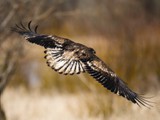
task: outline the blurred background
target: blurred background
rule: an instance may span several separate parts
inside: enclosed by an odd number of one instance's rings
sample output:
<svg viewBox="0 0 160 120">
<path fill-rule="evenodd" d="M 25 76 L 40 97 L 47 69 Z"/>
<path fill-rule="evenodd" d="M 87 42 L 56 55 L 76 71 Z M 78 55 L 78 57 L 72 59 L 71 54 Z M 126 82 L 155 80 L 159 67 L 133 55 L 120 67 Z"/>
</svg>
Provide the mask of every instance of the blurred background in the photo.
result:
<svg viewBox="0 0 160 120">
<path fill-rule="evenodd" d="M 158 120 L 160 116 L 160 112 L 157 106 L 159 105 L 160 75 L 160 59 L 159 55 L 160 51 L 160 0 L 84 0 L 41 0 L 37 1 L 29 0 L 0 0 L 0 86 L 0 120 L 65 120 L 102 120 L 106 119 L 111 120 L 140 120 L 142 119 L 149 120 L 153 119 Z M 128 85 L 134 91 L 145 94 L 149 96 L 154 96 L 153 101 L 157 101 L 155 107 L 150 110 L 144 108 L 140 108 L 123 98 L 111 93 L 104 88 L 86 73 L 72 76 L 68 76 L 60 75 L 47 66 L 43 57 L 44 55 L 44 48 L 29 43 L 20 36 L 10 31 L 10 27 L 22 22 L 26 25 L 31 19 L 33 22 L 33 26 L 38 24 L 39 26 L 38 32 L 44 34 L 52 34 L 67 38 L 86 45 L 95 49 L 99 57 L 113 69 Z"/>
</svg>

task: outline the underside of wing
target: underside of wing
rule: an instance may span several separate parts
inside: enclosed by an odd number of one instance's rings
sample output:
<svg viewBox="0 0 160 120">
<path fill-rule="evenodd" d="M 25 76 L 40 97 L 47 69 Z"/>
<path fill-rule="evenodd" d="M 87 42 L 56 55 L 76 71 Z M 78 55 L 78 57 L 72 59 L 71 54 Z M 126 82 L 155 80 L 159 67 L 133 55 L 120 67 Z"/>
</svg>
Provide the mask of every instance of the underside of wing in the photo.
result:
<svg viewBox="0 0 160 120">
<path fill-rule="evenodd" d="M 31 26 L 31 20 L 28 24 L 28 26 L 24 26 L 21 22 L 20 24 L 15 26 L 16 27 L 12 27 L 12 31 L 16 32 L 23 36 L 26 40 L 30 42 L 44 47 L 47 50 L 45 51 L 46 55 L 45 58 L 47 59 L 47 63 L 51 68 L 60 73 L 67 74 L 79 74 L 80 72 L 84 72 L 84 70 L 83 63 L 74 55 L 74 51 L 69 50 L 71 51 L 64 50 L 64 49 L 66 45 L 70 45 L 74 43 L 74 42 L 66 38 L 60 37 L 53 35 L 48 35 L 38 34 L 37 31 L 38 26 L 35 27 L 35 29 L 32 29 Z"/>
<path fill-rule="evenodd" d="M 47 48 L 45 52 L 46 54 L 45 58 L 47 59 L 47 63 L 49 67 L 50 67 L 61 74 L 65 74 L 65 75 L 69 74 L 72 75 L 76 73 L 77 74 L 82 73 L 80 72 L 85 72 L 84 67 L 82 62 L 74 56 L 74 52 L 70 51 L 66 51 L 62 49 L 64 48 Z"/>
<path fill-rule="evenodd" d="M 147 107 L 151 107 L 151 106 L 147 100 L 142 97 L 144 96 L 141 96 L 134 92 L 130 89 L 127 86 L 122 80 L 118 77 L 117 76 L 107 65 L 96 56 L 90 61 L 87 61 L 85 64 L 85 70 L 92 76 L 100 83 L 106 88 L 112 92 L 121 96 L 122 96 L 130 101 L 139 105 L 142 105 Z"/>
</svg>

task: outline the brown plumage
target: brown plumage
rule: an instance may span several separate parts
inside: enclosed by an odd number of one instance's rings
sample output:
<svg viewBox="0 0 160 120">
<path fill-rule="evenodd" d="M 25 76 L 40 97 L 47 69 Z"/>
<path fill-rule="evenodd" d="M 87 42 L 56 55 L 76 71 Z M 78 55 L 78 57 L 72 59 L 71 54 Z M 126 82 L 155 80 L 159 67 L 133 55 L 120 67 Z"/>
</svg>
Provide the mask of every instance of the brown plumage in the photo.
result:
<svg viewBox="0 0 160 120">
<path fill-rule="evenodd" d="M 37 31 L 38 26 L 35 27 L 35 31 L 31 29 L 31 22 L 28 23 L 28 28 L 24 27 L 24 25 L 23 24 L 17 25 L 16 26 L 12 28 L 12 31 L 16 32 L 23 36 L 27 40 L 32 43 L 42 46 L 46 49 L 45 52 L 46 56 L 45 57 L 47 61 L 48 66 L 60 73 L 63 74 L 67 75 L 68 74 L 72 75 L 76 73 L 77 74 L 81 73 L 82 72 L 87 72 L 100 83 L 106 88 L 112 92 L 121 96 L 122 96 L 130 101 L 139 105 L 139 106 L 142 105 L 150 108 L 151 106 L 148 100 L 147 100 L 142 96 L 134 92 L 130 89 L 127 86 L 100 58 L 97 57 L 95 52 L 94 49 L 88 47 L 79 43 L 74 42 L 68 39 L 60 37 L 53 35 L 48 35 L 38 34 Z"/>
</svg>

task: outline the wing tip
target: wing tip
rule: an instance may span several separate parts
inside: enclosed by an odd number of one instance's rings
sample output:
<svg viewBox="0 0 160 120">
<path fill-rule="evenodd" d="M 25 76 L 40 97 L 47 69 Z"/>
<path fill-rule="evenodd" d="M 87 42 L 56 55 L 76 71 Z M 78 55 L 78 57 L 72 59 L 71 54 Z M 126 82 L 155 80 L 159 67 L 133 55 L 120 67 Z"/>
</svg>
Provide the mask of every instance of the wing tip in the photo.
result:
<svg viewBox="0 0 160 120">
<path fill-rule="evenodd" d="M 153 102 L 149 100 L 147 100 L 149 99 L 141 95 L 137 95 L 137 97 L 135 99 L 136 102 L 135 102 L 139 107 L 143 106 L 149 109 L 152 109 L 150 108 L 154 107 L 154 102 Z"/>
<path fill-rule="evenodd" d="M 29 21 L 27 25 L 28 25 L 26 28 L 22 22 L 18 23 L 20 24 L 15 24 L 15 26 L 11 27 L 11 31 L 14 32 L 16 32 L 23 35 L 23 34 L 28 33 L 37 33 L 38 25 L 35 26 L 33 30 L 31 26 L 32 21 L 33 20 Z"/>
</svg>

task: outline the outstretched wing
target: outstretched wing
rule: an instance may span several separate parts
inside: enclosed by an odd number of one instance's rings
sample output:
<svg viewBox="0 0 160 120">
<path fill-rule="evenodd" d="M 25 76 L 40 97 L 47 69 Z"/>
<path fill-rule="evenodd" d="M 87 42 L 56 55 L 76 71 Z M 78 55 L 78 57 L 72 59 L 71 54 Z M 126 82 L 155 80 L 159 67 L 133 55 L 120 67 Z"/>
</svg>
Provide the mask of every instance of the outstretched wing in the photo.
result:
<svg viewBox="0 0 160 120">
<path fill-rule="evenodd" d="M 69 51 L 65 50 L 62 48 L 47 48 L 45 52 L 46 54 L 45 59 L 46 57 L 47 61 L 48 66 L 49 66 L 53 69 L 61 74 L 62 74 L 62 73 L 66 75 L 68 74 L 72 75 L 76 73 L 77 74 L 82 73 L 80 72 L 85 72 L 84 68 L 84 64 L 74 55 L 74 51 Z"/>
<path fill-rule="evenodd" d="M 68 42 L 72 42 L 72 41 L 65 38 L 59 37 L 54 35 L 50 35 L 38 34 L 37 31 L 38 26 L 36 26 L 33 30 L 31 27 L 31 20 L 28 24 L 28 25 L 26 28 L 21 22 L 20 25 L 15 24 L 17 25 L 16 26 L 11 28 L 11 30 L 20 34 L 21 35 L 27 40 L 32 43 L 34 43 L 38 45 L 42 46 L 46 48 L 52 48 L 59 47 L 63 47 L 64 44 Z"/>
<path fill-rule="evenodd" d="M 28 28 L 27 28 L 21 23 L 20 25 L 16 25 L 16 26 L 12 28 L 12 31 L 16 32 L 23 36 L 24 36 L 25 39 L 32 43 L 34 43 L 38 45 L 43 46 L 45 49 L 46 47 L 45 54 L 46 54 L 45 58 L 47 59 L 47 63 L 51 68 L 60 73 L 67 74 L 71 74 L 71 75 L 75 73 L 78 74 L 81 72 L 84 72 L 83 64 L 74 54 L 75 51 L 72 51 L 65 49 L 67 45 L 70 46 L 71 46 L 75 43 L 74 42 L 68 39 L 60 37 L 53 35 L 42 35 L 37 33 L 37 29 L 38 27 L 37 25 L 33 31 L 31 28 L 31 20 L 28 24 Z"/>
<path fill-rule="evenodd" d="M 148 101 L 143 97 L 134 92 L 130 89 L 127 86 L 122 80 L 118 77 L 117 76 L 105 63 L 96 56 L 95 55 L 91 61 L 88 61 L 85 63 L 86 67 L 85 65 L 85 70 L 92 76 L 100 83 L 106 88 L 112 92 L 121 96 L 122 96 L 130 101 L 132 101 L 132 102 L 137 104 L 140 105 L 140 104 L 144 106 L 151 107 L 151 105 L 147 103 L 150 101 Z"/>
</svg>

